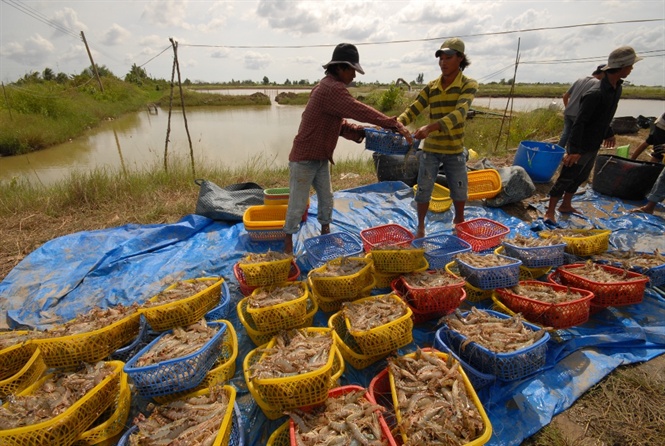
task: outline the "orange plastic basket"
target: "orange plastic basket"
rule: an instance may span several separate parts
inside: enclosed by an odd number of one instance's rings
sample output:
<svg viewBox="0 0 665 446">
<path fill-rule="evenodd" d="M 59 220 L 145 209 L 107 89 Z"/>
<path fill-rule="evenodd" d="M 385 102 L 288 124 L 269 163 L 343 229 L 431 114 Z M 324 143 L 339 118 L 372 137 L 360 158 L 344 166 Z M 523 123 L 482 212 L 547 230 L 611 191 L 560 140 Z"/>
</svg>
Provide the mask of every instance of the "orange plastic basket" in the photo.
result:
<svg viewBox="0 0 665 446">
<path fill-rule="evenodd" d="M 422 312 L 445 312 L 453 310 L 459 306 L 465 280 L 455 275 L 445 272 L 450 277 L 456 282 L 452 284 L 440 286 L 415 286 L 410 284 L 408 276 L 402 276 L 394 280 L 391 284 L 392 289 L 400 295 L 409 297 L 413 306 Z M 428 274 L 433 275 L 440 274 L 436 271 L 428 271 Z"/>
<path fill-rule="evenodd" d="M 44 361 L 48 367 L 57 368 L 74 368 L 79 366 L 81 362 L 95 363 L 108 357 L 114 352 L 132 341 L 138 336 L 140 323 L 140 312 L 136 312 L 110 325 L 93 331 L 66 336 L 52 338 L 36 339 L 28 342 L 34 343 L 41 350 Z"/>
<path fill-rule="evenodd" d="M 246 230 L 271 230 L 282 229 L 284 225 L 288 205 L 282 204 L 284 205 L 265 205 L 251 206 L 247 208 L 243 215 L 243 223 Z"/>
<path fill-rule="evenodd" d="M 500 223 L 490 219 L 480 217 L 460 223 L 455 226 L 455 230 L 458 237 L 471 245 L 473 251 L 479 252 L 494 248 L 499 245 L 504 237 L 510 233 L 510 229 L 506 226 Z"/>
<path fill-rule="evenodd" d="M 353 337 L 363 353 L 369 356 L 377 356 L 392 352 L 408 344 L 413 341 L 412 329 L 413 329 L 412 311 L 397 294 L 391 294 L 372 296 L 354 301 L 346 304 L 351 312 L 354 305 L 370 303 L 386 298 L 395 300 L 404 308 L 405 314 L 387 323 L 365 331 L 354 329 L 349 320 L 345 317 L 345 322 L 348 333 Z"/>
<path fill-rule="evenodd" d="M 81 398 L 63 412 L 46 421 L 27 426 L 12 429 L 0 430 L 0 445 L 18 445 L 22 446 L 37 445 L 61 445 L 74 443 L 82 433 L 86 431 L 102 412 L 112 405 L 119 391 L 121 374 L 124 363 L 120 361 L 109 361 L 114 370 Z M 53 375 L 46 375 L 21 392 L 19 396 L 30 395 Z"/>
<path fill-rule="evenodd" d="M 37 347 L 33 354 L 19 371 L 15 374 L 7 378 L 0 381 L 0 400 L 4 400 L 9 395 L 14 395 L 19 393 L 31 385 L 38 380 L 47 368 L 42 357 L 41 351 Z"/>
<path fill-rule="evenodd" d="M 407 228 L 397 224 L 388 224 L 361 230 L 360 234 L 365 252 L 368 253 L 375 247 L 383 245 L 410 245 L 411 241 L 413 241 L 415 237 Z"/>
<path fill-rule="evenodd" d="M 493 169 L 481 169 L 483 170 L 472 171 L 468 172 L 468 201 L 492 198 L 496 197 L 501 192 L 502 186 L 501 178 L 497 170 Z"/>
<path fill-rule="evenodd" d="M 199 278 L 186 280 L 184 282 L 194 283 L 198 281 L 217 279 L 215 283 L 209 287 L 189 297 L 157 306 L 139 309 L 139 313 L 144 315 L 153 330 L 158 331 L 166 331 L 178 326 L 182 327 L 190 325 L 202 319 L 208 311 L 214 308 L 219 304 L 221 297 L 221 290 L 224 279 L 220 277 L 203 277 Z M 177 282 L 166 288 L 165 291 L 177 287 Z M 155 300 L 158 296 L 153 296 L 149 301 Z"/>
<path fill-rule="evenodd" d="M 248 304 L 245 311 L 251 316 L 258 330 L 266 332 L 273 332 L 285 329 L 292 328 L 294 324 L 299 325 L 307 316 L 307 301 L 309 297 L 309 291 L 306 282 L 302 281 L 297 281 L 293 282 L 284 282 L 278 285 L 273 285 L 266 287 L 259 287 L 249 296 L 245 298 Z M 274 305 L 258 308 L 251 307 L 249 304 L 253 297 L 262 292 L 271 292 L 287 286 L 297 286 L 302 294 L 297 298 Z"/>
</svg>

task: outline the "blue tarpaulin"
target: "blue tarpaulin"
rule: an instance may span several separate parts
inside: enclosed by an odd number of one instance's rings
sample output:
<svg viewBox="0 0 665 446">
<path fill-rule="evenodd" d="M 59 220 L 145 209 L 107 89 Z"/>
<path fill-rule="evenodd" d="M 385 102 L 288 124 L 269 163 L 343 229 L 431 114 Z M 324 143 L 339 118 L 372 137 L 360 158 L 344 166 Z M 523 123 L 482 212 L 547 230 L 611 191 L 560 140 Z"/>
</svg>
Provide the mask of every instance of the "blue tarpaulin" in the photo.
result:
<svg viewBox="0 0 665 446">
<path fill-rule="evenodd" d="M 242 373 L 242 359 L 254 346 L 237 317 L 235 305 L 242 298 L 233 275 L 233 265 L 247 253 L 282 249 L 282 242 L 251 242 L 242 223 L 233 224 L 218 222 L 196 215 L 188 215 L 175 224 L 129 225 L 101 230 L 75 233 L 49 241 L 29 255 L 0 282 L 0 311 L 5 313 L 9 326 L 46 328 L 55 322 L 67 320 L 94 307 L 143 302 L 177 280 L 206 276 L 222 276 L 227 280 L 231 293 L 230 321 L 238 331 L 239 351 L 236 374 L 231 383 L 238 389 L 238 401 L 245 418 L 246 445 L 263 445 L 273 431 L 287 419 L 267 420 L 247 391 Z M 534 376 L 517 382 L 496 382 L 478 392 L 490 419 L 494 432 L 489 445 L 517 445 L 551 421 L 553 416 L 566 409 L 587 390 L 620 365 L 647 361 L 665 352 L 665 301 L 658 289 L 647 288 L 643 303 L 607 309 L 592 316 L 589 322 L 571 329 L 556 331 L 549 342 L 545 368 Z M 582 212 L 559 217 L 559 226 L 572 228 L 595 227 L 611 229 L 610 250 L 661 251 L 665 249 L 664 222 L 660 217 L 625 213 L 637 203 L 627 203 L 586 190 L 572 202 Z M 358 235 L 362 229 L 395 222 L 414 231 L 416 222 L 412 188 L 400 182 L 382 182 L 358 188 L 336 192 L 333 231 L 345 231 Z M 525 222 L 498 209 L 483 206 L 481 202 L 471 202 L 466 209 L 466 218 L 487 217 L 511 228 L 511 237 L 517 234 L 528 235 L 548 227 L 543 221 Z M 303 276 L 312 268 L 303 249 L 305 239 L 318 235 L 317 200 L 313 196 L 308 216 L 295 239 L 295 251 Z M 386 365 L 385 360 L 360 371 L 347 366 L 340 383 L 369 386 L 370 382 Z M 414 342 L 399 352 L 405 353 L 433 344 L 437 327 L 435 321 L 414 328 Z M 452 233 L 452 212 L 427 214 L 427 233 Z M 328 315 L 319 311 L 314 320 L 315 325 L 326 326 Z M 542 202 L 534 206 L 541 212 L 545 209 Z"/>
</svg>

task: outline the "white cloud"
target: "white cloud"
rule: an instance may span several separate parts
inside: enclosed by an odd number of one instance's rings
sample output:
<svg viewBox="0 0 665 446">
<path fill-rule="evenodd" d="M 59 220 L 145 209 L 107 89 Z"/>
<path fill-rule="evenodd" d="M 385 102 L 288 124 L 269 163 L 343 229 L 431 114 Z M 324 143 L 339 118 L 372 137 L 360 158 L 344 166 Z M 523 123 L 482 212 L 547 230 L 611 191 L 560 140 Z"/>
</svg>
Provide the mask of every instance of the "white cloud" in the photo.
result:
<svg viewBox="0 0 665 446">
<path fill-rule="evenodd" d="M 131 34 L 130 32 L 118 24 L 114 23 L 103 35 L 102 39 L 102 43 L 110 46 L 119 45 L 125 42 L 130 38 Z"/>
<path fill-rule="evenodd" d="M 75 34 L 79 34 L 81 30 L 82 31 L 87 31 L 88 27 L 82 22 L 78 18 L 77 12 L 70 8 L 67 7 L 62 10 L 55 12 L 53 19 L 50 20 L 57 24 L 61 27 L 70 31 Z M 56 31 L 53 36 L 62 36 L 64 35 L 61 31 Z"/>
<path fill-rule="evenodd" d="M 251 70 L 257 70 L 264 69 L 269 66 L 272 60 L 271 56 L 267 54 L 263 54 L 252 51 L 247 51 L 244 56 L 244 66 Z"/>
<path fill-rule="evenodd" d="M 11 42 L 1 49 L 2 56 L 17 62 L 22 65 L 30 66 L 35 69 L 40 70 L 46 59 L 54 52 L 55 48 L 51 42 L 37 33 L 35 36 L 31 37 L 22 44 Z"/>
<path fill-rule="evenodd" d="M 147 3 L 144 7 L 142 17 L 146 18 L 150 24 L 160 27 L 172 27 L 185 29 L 187 30 L 193 28 L 190 24 L 186 22 L 186 18 L 188 10 L 188 1 L 168 0 L 154 0 Z"/>
</svg>

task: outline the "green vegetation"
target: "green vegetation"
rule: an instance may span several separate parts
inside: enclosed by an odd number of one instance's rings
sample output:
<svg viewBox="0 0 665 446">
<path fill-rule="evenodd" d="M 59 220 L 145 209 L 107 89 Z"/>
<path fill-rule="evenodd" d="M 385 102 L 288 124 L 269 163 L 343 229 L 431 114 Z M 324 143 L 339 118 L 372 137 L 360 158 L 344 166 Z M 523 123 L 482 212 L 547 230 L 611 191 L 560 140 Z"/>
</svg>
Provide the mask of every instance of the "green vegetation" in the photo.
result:
<svg viewBox="0 0 665 446">
<path fill-rule="evenodd" d="M 533 84 L 528 84 L 516 83 L 514 87 L 508 83 L 492 83 L 479 85 L 478 97 L 508 97 L 512 95 L 514 97 L 527 97 L 560 98 L 571 85 L 558 83 L 546 84 L 539 83 Z M 653 99 L 662 100 L 665 95 L 665 87 L 637 86 L 626 83 L 623 89 L 622 98 L 629 99 Z"/>
</svg>

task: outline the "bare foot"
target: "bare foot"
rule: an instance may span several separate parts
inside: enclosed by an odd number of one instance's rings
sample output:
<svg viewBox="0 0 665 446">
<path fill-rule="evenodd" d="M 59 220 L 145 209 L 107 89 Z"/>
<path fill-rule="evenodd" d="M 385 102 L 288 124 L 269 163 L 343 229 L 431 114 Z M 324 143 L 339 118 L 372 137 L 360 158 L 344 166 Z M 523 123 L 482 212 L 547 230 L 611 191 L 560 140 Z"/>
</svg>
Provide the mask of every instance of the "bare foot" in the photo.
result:
<svg viewBox="0 0 665 446">
<path fill-rule="evenodd" d="M 461 218 L 459 221 L 456 219 L 453 220 L 453 225 L 456 225 L 464 222 L 465 221 L 464 218 Z"/>
<path fill-rule="evenodd" d="M 425 231 L 424 227 L 418 227 L 416 232 L 415 234 L 415 238 L 421 238 L 425 237 Z"/>
<path fill-rule="evenodd" d="M 550 222 L 556 224 L 556 218 L 552 212 L 552 214 L 546 213 L 544 216 L 544 221 L 546 222 Z"/>
<path fill-rule="evenodd" d="M 571 206 L 569 207 L 565 207 L 561 206 L 557 210 L 561 213 L 567 213 L 581 214 L 581 212 L 575 208 Z"/>
<path fill-rule="evenodd" d="M 639 207 L 626 211 L 629 213 L 642 213 L 653 214 L 653 210 L 651 210 L 647 208 L 647 205 Z"/>
<path fill-rule="evenodd" d="M 284 248 L 284 253 L 291 255 L 293 254 L 293 245 L 292 236 L 290 235 L 286 235 L 285 239 Z"/>
<path fill-rule="evenodd" d="M 330 232 L 330 228 L 329 224 L 326 224 L 321 226 L 321 235 L 329 234 Z"/>
</svg>

